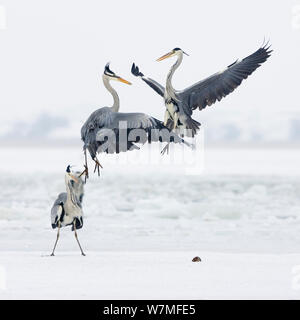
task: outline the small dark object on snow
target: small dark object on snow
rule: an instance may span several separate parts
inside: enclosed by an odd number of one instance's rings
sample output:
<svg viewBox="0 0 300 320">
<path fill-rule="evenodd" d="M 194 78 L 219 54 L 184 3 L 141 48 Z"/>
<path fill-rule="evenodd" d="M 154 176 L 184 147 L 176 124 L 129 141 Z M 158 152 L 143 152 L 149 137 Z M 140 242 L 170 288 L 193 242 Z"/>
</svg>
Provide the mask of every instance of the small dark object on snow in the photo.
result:
<svg viewBox="0 0 300 320">
<path fill-rule="evenodd" d="M 201 262 L 201 258 L 197 256 L 193 258 L 192 261 L 193 262 Z"/>
</svg>

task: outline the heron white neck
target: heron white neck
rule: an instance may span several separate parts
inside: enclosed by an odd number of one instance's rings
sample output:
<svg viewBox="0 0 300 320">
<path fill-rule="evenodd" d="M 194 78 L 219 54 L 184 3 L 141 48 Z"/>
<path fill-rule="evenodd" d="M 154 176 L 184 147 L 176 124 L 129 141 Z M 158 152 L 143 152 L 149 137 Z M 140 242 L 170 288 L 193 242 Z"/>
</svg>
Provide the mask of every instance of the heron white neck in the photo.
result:
<svg viewBox="0 0 300 320">
<path fill-rule="evenodd" d="M 66 188 L 67 194 L 67 202 L 69 206 L 73 206 L 78 207 L 78 200 L 70 181 L 66 178 L 65 179 Z"/>
<path fill-rule="evenodd" d="M 178 57 L 175 63 L 171 68 L 167 76 L 166 85 L 166 90 L 169 96 L 170 96 L 174 99 L 176 99 L 175 94 L 175 90 L 172 85 L 172 78 L 176 69 L 179 67 L 182 62 L 183 58 L 183 54 L 181 51 L 178 53 Z"/>
<path fill-rule="evenodd" d="M 112 94 L 113 98 L 113 107 L 112 105 L 111 109 L 113 112 L 117 112 L 119 111 L 120 103 L 119 97 L 116 91 L 110 84 L 110 80 L 106 77 L 103 74 L 103 81 L 104 85 L 108 91 Z"/>
</svg>

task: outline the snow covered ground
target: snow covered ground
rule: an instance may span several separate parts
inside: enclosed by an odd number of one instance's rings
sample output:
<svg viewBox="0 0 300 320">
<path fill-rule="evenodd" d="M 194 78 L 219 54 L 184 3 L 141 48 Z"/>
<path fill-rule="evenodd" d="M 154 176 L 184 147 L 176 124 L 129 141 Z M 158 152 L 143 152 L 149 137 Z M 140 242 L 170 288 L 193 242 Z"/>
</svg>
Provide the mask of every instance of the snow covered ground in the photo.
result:
<svg viewBox="0 0 300 320">
<path fill-rule="evenodd" d="M 88 182 L 84 202 L 85 222 L 78 235 L 88 256 L 81 257 L 73 235 L 67 227 L 62 231 L 56 257 L 49 257 L 57 233 L 51 229 L 49 216 L 51 206 L 57 194 L 64 190 L 64 171 L 68 163 L 82 165 L 82 156 L 80 148 L 5 148 L 1 147 L 0 189 L 0 298 L 202 298 L 277 298 L 296 299 L 300 298 L 297 267 L 300 263 L 300 150 L 295 148 L 205 148 L 203 156 L 198 158 L 199 166 L 179 163 L 138 160 L 139 152 L 119 156 L 118 161 L 108 157 L 100 158 L 104 168 L 102 177 L 93 176 Z M 197 254 L 203 261 L 199 263 L 190 262 Z"/>
<path fill-rule="evenodd" d="M 0 293 L 0 298 L 13 299 L 25 298 L 46 299 L 208 299 L 264 299 L 268 298 L 285 299 L 300 299 L 300 291 L 293 290 L 293 268 L 295 264 L 299 263 L 300 255 L 238 254 L 229 254 L 201 252 L 202 262 L 196 263 L 191 262 L 191 258 L 198 252 L 99 252 L 90 251 L 85 258 L 73 252 L 59 252 L 56 257 L 43 256 L 36 252 L 1 252 L 1 257 L 7 268 L 7 279 L 6 290 Z"/>
</svg>

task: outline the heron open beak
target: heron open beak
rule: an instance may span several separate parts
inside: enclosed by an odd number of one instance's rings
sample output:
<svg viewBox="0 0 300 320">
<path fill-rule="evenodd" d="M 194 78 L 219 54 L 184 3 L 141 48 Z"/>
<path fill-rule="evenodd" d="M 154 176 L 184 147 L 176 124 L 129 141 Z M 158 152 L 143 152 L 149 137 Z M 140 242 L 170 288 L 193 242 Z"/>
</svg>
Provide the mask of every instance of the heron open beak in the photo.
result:
<svg viewBox="0 0 300 320">
<path fill-rule="evenodd" d="M 156 61 L 161 61 L 168 58 L 173 56 L 174 52 L 172 51 L 168 53 L 157 59 Z"/>
<path fill-rule="evenodd" d="M 126 84 L 130 85 L 133 84 L 128 81 L 120 77 L 118 77 L 117 80 L 121 82 Z"/>
</svg>

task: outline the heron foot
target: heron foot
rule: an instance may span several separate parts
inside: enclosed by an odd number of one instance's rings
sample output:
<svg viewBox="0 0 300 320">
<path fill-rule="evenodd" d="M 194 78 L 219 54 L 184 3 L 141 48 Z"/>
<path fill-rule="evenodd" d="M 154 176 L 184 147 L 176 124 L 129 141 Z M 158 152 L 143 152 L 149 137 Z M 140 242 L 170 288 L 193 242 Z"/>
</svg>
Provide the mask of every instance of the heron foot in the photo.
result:
<svg viewBox="0 0 300 320">
<path fill-rule="evenodd" d="M 92 159 L 94 160 L 95 164 L 94 173 L 95 173 L 97 169 L 98 172 L 98 176 L 100 176 L 100 168 L 103 169 L 102 165 L 100 164 L 97 158 Z"/>
<path fill-rule="evenodd" d="M 84 169 L 85 167 L 84 171 L 78 176 L 81 177 L 84 173 L 85 175 L 85 182 L 86 184 L 86 180 L 89 178 L 89 174 L 87 165 L 84 165 Z"/>
</svg>

